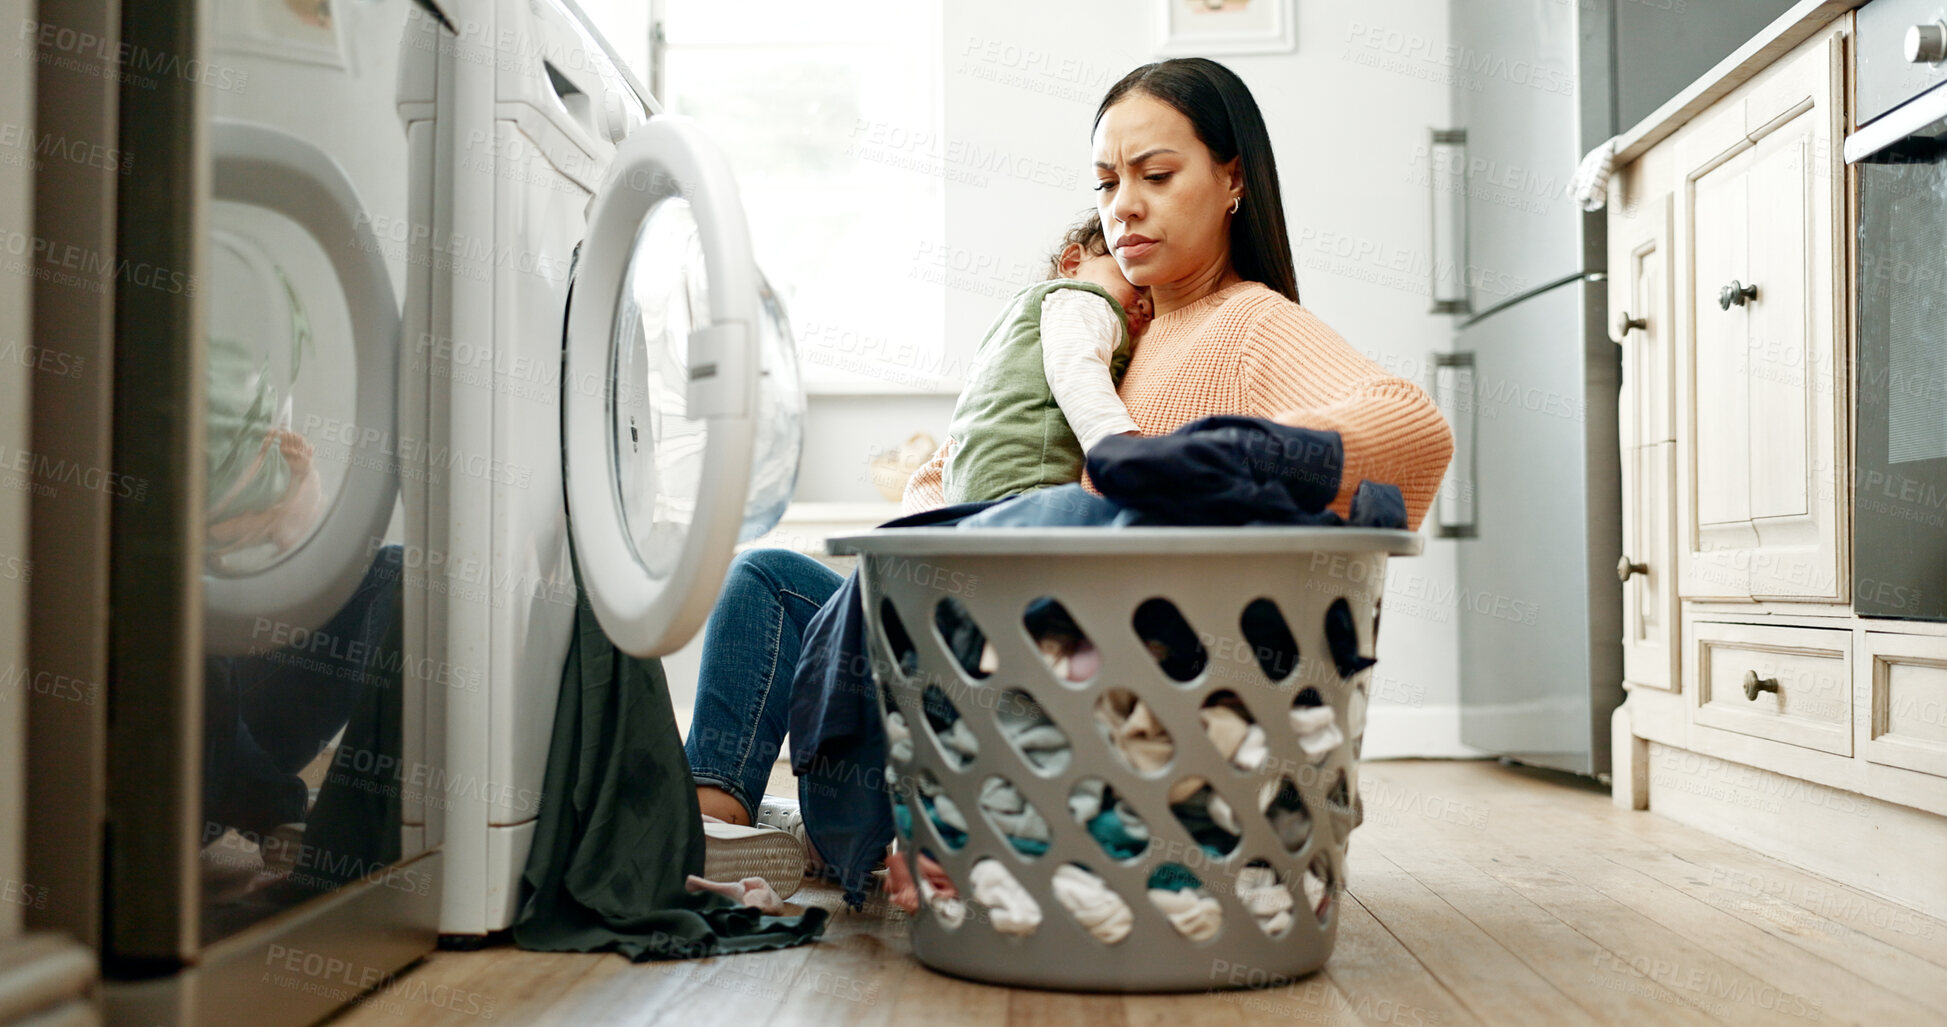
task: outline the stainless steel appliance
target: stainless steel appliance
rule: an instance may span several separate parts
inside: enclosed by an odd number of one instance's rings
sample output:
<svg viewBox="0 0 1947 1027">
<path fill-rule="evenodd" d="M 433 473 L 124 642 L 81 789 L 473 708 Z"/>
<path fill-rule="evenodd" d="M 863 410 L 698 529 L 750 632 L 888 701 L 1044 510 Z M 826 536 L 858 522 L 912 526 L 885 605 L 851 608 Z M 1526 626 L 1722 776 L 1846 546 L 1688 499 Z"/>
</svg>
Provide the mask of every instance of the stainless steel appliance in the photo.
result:
<svg viewBox="0 0 1947 1027">
<path fill-rule="evenodd" d="M 400 49 L 413 0 L 324 5 L 198 0 L 45 3 L 20 32 L 24 66 L 37 69 L 39 135 L 95 157 L 37 162 L 35 223 L 6 230 L 48 239 L 35 280 L 34 343 L 69 360 L 73 375 L 43 375 L 33 394 L 29 659 L 35 676 L 62 687 L 28 704 L 27 878 L 48 897 L 23 915 L 31 928 L 72 934 L 100 959 L 103 1009 L 111 1023 L 314 1023 L 434 948 L 443 856 L 403 822 L 401 787 L 428 760 L 423 659 L 403 638 L 398 520 L 412 515 L 398 480 L 416 469 L 397 443 L 402 305 L 418 277 L 390 236 L 430 196 L 409 196 L 407 141 L 396 112 L 402 62 L 429 59 Z"/>
<path fill-rule="evenodd" d="M 1856 166 L 1858 187 L 1855 477 L 1853 495 L 1853 604 L 1860 615 L 1947 621 L 1947 278 L 1947 89 L 1947 4 L 1937 0 L 1878 0 L 1858 11 L 1858 129 L 1844 144 L 1845 161 Z"/>
<path fill-rule="evenodd" d="M 1692 2 L 1683 10 L 1612 0 L 1559 4 L 1514 0 L 1453 0 L 1450 7 L 1454 129 L 1435 138 L 1435 147 L 1465 147 L 1445 164 L 1460 171 L 1450 188 L 1462 226 L 1451 233 L 1462 241 L 1446 282 L 1435 282 L 1436 309 L 1462 315 L 1451 350 L 1434 361 L 1459 441 L 1455 466 L 1438 509 L 1436 534 L 1457 539 L 1458 587 L 1453 600 L 1458 634 L 1462 741 L 1525 762 L 1588 774 L 1608 769 L 1609 714 L 1621 702 L 1620 594 L 1613 576 L 1620 554 L 1620 481 L 1617 429 L 1618 352 L 1607 331 L 1605 214 L 1581 212 L 1563 193 L 1581 155 L 1647 115 L 1790 7 L 1788 0 Z M 1448 205 L 1436 173 L 1434 209 Z"/>
</svg>

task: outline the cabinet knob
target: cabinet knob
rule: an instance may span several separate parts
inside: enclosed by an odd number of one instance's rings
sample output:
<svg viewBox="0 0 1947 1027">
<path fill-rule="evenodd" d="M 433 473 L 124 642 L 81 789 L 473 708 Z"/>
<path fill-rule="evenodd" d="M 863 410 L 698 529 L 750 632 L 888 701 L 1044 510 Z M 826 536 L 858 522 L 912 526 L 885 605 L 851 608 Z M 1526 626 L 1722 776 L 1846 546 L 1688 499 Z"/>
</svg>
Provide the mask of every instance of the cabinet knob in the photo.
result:
<svg viewBox="0 0 1947 1027">
<path fill-rule="evenodd" d="M 1929 24 L 1919 24 L 1909 27 L 1904 40 L 1904 56 L 1909 63 L 1939 64 L 1947 55 L 1947 24 L 1937 21 Z"/>
<path fill-rule="evenodd" d="M 1647 329 L 1648 325 L 1646 319 L 1632 316 L 1628 311 L 1621 311 L 1616 323 L 1616 334 L 1619 339 L 1627 335 L 1630 331 L 1638 329 Z"/>
<path fill-rule="evenodd" d="M 1734 305 L 1741 306 L 1757 298 L 1758 292 L 1756 285 L 1741 285 L 1735 278 L 1730 284 L 1724 287 L 1720 292 L 1719 300 L 1721 308 L 1727 311 Z"/>
<path fill-rule="evenodd" d="M 1632 562 L 1628 556 L 1624 554 L 1619 561 L 1617 568 L 1617 575 L 1619 580 L 1626 583 L 1633 575 L 1640 574 L 1648 575 L 1649 567 L 1646 563 Z"/>
<path fill-rule="evenodd" d="M 1743 680 L 1743 689 L 1748 701 L 1755 701 L 1760 692 L 1779 692 L 1779 683 L 1776 678 L 1761 678 L 1755 670 L 1747 670 Z"/>
</svg>

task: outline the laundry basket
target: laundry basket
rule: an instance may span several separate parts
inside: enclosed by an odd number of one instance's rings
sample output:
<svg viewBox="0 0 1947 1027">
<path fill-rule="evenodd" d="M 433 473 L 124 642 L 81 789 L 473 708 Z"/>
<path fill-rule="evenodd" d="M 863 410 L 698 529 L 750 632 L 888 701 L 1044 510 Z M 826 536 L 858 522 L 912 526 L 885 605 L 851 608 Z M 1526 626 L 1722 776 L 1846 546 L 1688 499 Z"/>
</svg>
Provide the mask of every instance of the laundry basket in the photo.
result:
<svg viewBox="0 0 1947 1027">
<path fill-rule="evenodd" d="M 1359 821 L 1357 761 L 1387 556 L 1419 553 L 1418 534 L 1365 528 L 890 528 L 828 540 L 831 553 L 859 555 L 872 671 L 889 729 L 888 790 L 907 859 L 924 851 L 943 867 L 955 891 L 926 887 L 911 939 L 918 960 L 939 971 L 1000 984 L 1080 991 L 1182 991 L 1282 983 L 1323 966 L 1335 939 L 1348 833 Z"/>
</svg>

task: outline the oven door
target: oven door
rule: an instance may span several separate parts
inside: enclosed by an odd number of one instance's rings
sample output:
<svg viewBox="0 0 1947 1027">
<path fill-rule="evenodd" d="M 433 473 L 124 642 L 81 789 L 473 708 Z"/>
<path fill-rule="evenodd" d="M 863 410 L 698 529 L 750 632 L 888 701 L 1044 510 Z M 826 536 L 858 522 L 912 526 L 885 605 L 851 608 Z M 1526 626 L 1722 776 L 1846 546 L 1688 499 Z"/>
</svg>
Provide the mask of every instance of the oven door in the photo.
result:
<svg viewBox="0 0 1947 1027">
<path fill-rule="evenodd" d="M 1937 88 L 1905 104 L 1847 140 L 1846 159 L 1856 165 L 1859 194 L 1857 303 L 1857 406 L 1853 524 L 1854 607 L 1860 615 L 1947 621 L 1947 88 Z"/>
</svg>

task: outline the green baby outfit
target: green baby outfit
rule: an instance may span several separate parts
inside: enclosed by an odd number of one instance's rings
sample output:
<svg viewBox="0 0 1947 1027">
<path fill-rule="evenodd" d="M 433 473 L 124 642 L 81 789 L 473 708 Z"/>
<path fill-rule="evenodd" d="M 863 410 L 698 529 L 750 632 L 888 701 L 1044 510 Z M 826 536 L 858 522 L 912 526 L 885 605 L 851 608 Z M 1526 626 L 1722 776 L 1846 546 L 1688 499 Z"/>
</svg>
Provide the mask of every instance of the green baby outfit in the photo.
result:
<svg viewBox="0 0 1947 1027">
<path fill-rule="evenodd" d="M 970 381 L 958 401 L 947 432 L 954 448 L 942 468 L 944 496 L 948 503 L 995 499 L 1043 487 L 1079 481 L 1085 461 L 1082 447 L 1049 386 L 1043 361 L 1041 319 L 1043 301 L 1058 289 L 1080 289 L 1103 297 L 1115 310 L 1119 338 L 1109 366 L 1112 380 L 1118 384 L 1132 356 L 1125 311 L 1106 290 L 1092 283 L 1068 279 L 1055 279 L 1034 284 L 1019 292 L 987 332 L 976 353 Z"/>
</svg>

